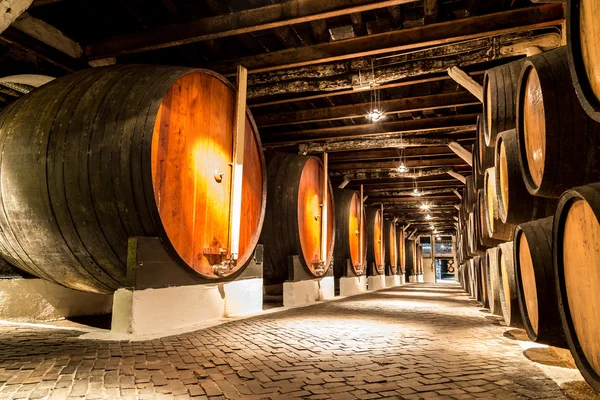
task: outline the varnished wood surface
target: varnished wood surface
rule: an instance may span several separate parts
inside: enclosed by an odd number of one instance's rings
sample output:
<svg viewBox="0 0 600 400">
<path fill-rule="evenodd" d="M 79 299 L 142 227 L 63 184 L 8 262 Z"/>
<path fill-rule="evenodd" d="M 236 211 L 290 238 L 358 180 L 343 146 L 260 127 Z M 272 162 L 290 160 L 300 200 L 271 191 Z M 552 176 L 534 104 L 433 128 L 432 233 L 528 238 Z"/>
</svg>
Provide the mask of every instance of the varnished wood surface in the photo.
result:
<svg viewBox="0 0 600 400">
<path fill-rule="evenodd" d="M 334 189 L 335 203 L 336 227 L 335 237 L 334 256 L 334 271 L 337 278 L 344 276 L 347 260 L 351 260 L 353 270 L 357 272 L 365 271 L 367 249 L 366 230 L 366 224 L 362 223 L 363 237 L 363 258 L 360 262 L 359 239 L 360 199 L 359 193 L 355 191 L 346 189 Z"/>
<path fill-rule="evenodd" d="M 586 200 L 577 200 L 571 206 L 566 217 L 562 237 L 562 256 L 564 284 L 568 301 L 569 315 L 580 347 L 587 361 L 596 373 L 600 373 L 600 306 L 597 301 L 600 284 L 600 224 L 594 211 Z"/>
<path fill-rule="evenodd" d="M 539 313 L 536 282 L 533 263 L 526 235 L 522 234 L 519 239 L 519 252 L 518 257 L 520 273 L 526 305 L 527 317 L 535 333 L 538 334 L 539 322 Z"/>
<path fill-rule="evenodd" d="M 488 249 L 486 255 L 486 260 L 488 271 L 489 271 L 488 298 L 490 312 L 496 315 L 502 316 L 501 304 L 499 296 L 499 291 L 500 285 L 499 283 L 500 275 L 498 263 L 498 247 L 493 247 L 495 248 Z"/>
<path fill-rule="evenodd" d="M 499 187 L 498 196 L 503 208 L 505 211 L 509 209 L 509 189 L 508 166 L 508 162 L 506 150 L 506 147 L 503 141 L 499 141 L 499 155 L 498 159 L 499 163 L 498 168 L 499 183 Z"/>
<path fill-rule="evenodd" d="M 513 255 L 514 247 L 513 242 L 502 243 L 498 247 L 498 263 L 500 271 L 499 291 L 502 313 L 506 326 L 522 328 L 522 322 L 516 285 L 514 259 Z"/>
<path fill-rule="evenodd" d="M 381 211 L 373 207 L 366 207 L 367 241 L 368 241 L 367 260 L 370 263 L 374 263 L 381 273 L 383 270 L 384 263 L 382 257 L 382 251 L 384 244 L 385 237 L 384 237 L 382 229 L 382 218 Z"/>
<path fill-rule="evenodd" d="M 231 167 L 233 143 L 233 119 L 234 93 L 215 76 L 198 73 L 191 73 L 177 80 L 169 89 L 165 95 L 158 112 L 152 142 L 152 171 L 154 195 L 164 229 L 180 257 L 195 270 L 203 275 L 212 276 L 212 265 L 222 261 L 222 257 L 217 256 L 219 249 L 227 251 L 229 230 Z M 240 233 L 239 259 L 242 265 L 250 256 L 257 238 L 263 199 L 261 151 L 251 124 L 247 119 L 245 131 L 244 165 L 242 191 L 242 223 Z M 219 174 L 220 179 L 216 179 L 215 174 Z"/>
<path fill-rule="evenodd" d="M 600 13 L 600 3 L 596 0 L 580 0 L 580 12 L 579 23 L 581 52 L 583 64 L 589 81 L 590 86 L 597 99 L 600 99 L 600 25 L 598 20 Z"/>
<path fill-rule="evenodd" d="M 523 109 L 525 148 L 529 172 L 535 185 L 539 186 L 543 178 L 546 152 L 546 123 L 542 91 L 538 74 L 535 69 L 530 69 L 526 79 L 525 98 Z"/>
</svg>

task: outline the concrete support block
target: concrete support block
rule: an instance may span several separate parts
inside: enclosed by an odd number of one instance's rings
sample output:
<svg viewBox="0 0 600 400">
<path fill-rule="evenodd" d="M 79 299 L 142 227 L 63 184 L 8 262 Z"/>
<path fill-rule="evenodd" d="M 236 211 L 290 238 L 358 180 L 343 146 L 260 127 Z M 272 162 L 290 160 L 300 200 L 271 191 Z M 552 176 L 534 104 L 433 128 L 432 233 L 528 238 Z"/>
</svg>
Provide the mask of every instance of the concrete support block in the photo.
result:
<svg viewBox="0 0 600 400">
<path fill-rule="evenodd" d="M 368 283 L 367 283 L 369 291 L 376 290 L 384 289 L 386 287 L 385 276 L 383 275 L 374 275 L 368 277 Z"/>
<path fill-rule="evenodd" d="M 297 282 L 287 281 L 283 283 L 283 301 L 284 307 L 292 307 L 303 306 L 313 304 L 320 300 L 325 300 L 334 298 L 334 280 L 333 276 L 327 276 L 322 278 L 307 280 L 295 281 Z"/>
<path fill-rule="evenodd" d="M 351 296 L 363 293 L 367 291 L 367 277 L 363 275 L 364 276 L 352 277 L 340 277 L 340 296 Z"/>
<path fill-rule="evenodd" d="M 66 288 L 60 285 L 36 278 L 32 279 L 14 278 L 16 279 L 0 279 L 0 319 L 27 322 L 39 322 L 48 321 L 71 317 L 107 314 L 112 310 L 112 295 L 98 294 L 78 291 Z"/>
<path fill-rule="evenodd" d="M 401 274 L 400 277 L 401 281 L 401 285 L 407 284 L 406 283 L 406 278 L 405 274 Z"/>
<path fill-rule="evenodd" d="M 386 287 L 392 287 L 399 286 L 401 283 L 400 276 L 398 275 L 389 275 L 385 277 L 385 283 Z"/>
<path fill-rule="evenodd" d="M 418 275 L 417 278 L 417 282 L 420 283 L 424 283 L 424 275 Z"/>
<path fill-rule="evenodd" d="M 255 278 L 253 279 L 246 279 L 230 282 L 223 284 L 223 289 L 225 296 L 225 306 L 224 317 L 242 316 L 257 313 L 262 311 L 263 303 L 263 278 Z"/>
<path fill-rule="evenodd" d="M 414 283 L 417 282 L 417 275 L 410 275 L 409 277 L 409 281 L 410 283 Z"/>
</svg>

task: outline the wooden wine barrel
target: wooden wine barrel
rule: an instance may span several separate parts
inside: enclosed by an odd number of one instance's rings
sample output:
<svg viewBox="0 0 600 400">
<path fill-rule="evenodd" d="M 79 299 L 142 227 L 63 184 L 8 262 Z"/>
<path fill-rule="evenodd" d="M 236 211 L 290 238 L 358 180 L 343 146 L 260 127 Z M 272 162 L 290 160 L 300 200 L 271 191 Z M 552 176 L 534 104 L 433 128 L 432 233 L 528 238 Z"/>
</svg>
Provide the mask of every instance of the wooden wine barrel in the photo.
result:
<svg viewBox="0 0 600 400">
<path fill-rule="evenodd" d="M 481 256 L 478 255 L 473 257 L 473 267 L 474 289 L 474 293 L 473 295 L 476 301 L 483 303 L 484 292 L 483 291 L 482 284 L 483 280 L 482 273 Z"/>
<path fill-rule="evenodd" d="M 405 259 L 405 275 L 407 283 L 409 276 L 416 274 L 416 245 L 414 240 L 410 240 L 406 239 L 405 242 L 405 252 L 406 250 Z"/>
<path fill-rule="evenodd" d="M 519 307 L 518 293 L 516 285 L 514 258 L 514 247 L 513 242 L 507 242 L 498 245 L 498 259 L 497 263 L 500 277 L 499 280 L 499 295 L 503 317 L 507 326 L 517 328 L 522 328 L 523 324 Z"/>
<path fill-rule="evenodd" d="M 385 240 L 383 230 L 383 220 L 380 208 L 370 207 L 366 207 L 366 218 L 367 240 L 367 265 L 369 266 L 374 265 L 379 274 L 383 274 L 385 270 L 384 267 L 384 260 L 385 256 L 384 251 Z M 367 268 L 368 274 L 371 274 L 371 268 Z"/>
<path fill-rule="evenodd" d="M 396 236 L 398 256 L 398 260 L 397 265 L 399 269 L 398 274 L 403 274 L 405 271 L 405 233 L 402 225 L 397 225 L 396 230 Z"/>
<path fill-rule="evenodd" d="M 54 80 L 16 101 L 0 114 L 1 180 L 0 253 L 11 263 L 34 275 L 78 290 L 108 293 L 126 285 L 128 238 L 138 236 L 158 236 L 166 250 L 179 264 L 204 278 L 214 279 L 230 276 L 241 270 L 251 258 L 259 237 L 265 212 L 266 170 L 259 136 L 249 110 L 246 115 L 242 201 L 243 222 L 237 263 L 225 272 L 212 269 L 226 259 L 221 250 L 227 251 L 230 221 L 231 177 L 235 90 L 226 79 L 210 71 L 189 68 L 129 65 L 89 69 Z"/>
<path fill-rule="evenodd" d="M 487 263 L 487 259 L 485 255 L 479 256 L 479 270 L 478 274 L 479 286 L 479 290 L 480 294 L 478 299 L 482 304 L 484 308 L 489 308 L 488 280 L 489 280 Z"/>
<path fill-rule="evenodd" d="M 396 274 L 398 265 L 397 261 L 398 257 L 397 251 L 396 226 L 394 222 L 389 220 L 384 220 L 384 232 L 385 238 L 384 243 L 385 249 L 384 253 L 385 257 L 386 273 Z"/>
<path fill-rule="evenodd" d="M 596 391 L 600 391 L 600 315 L 598 307 L 598 297 L 600 282 L 600 182 L 566 191 L 561 198 L 556 211 L 553 236 L 554 252 L 554 261 L 558 300 L 559 312 L 569 348 L 579 369 L 586 380 Z"/>
<path fill-rule="evenodd" d="M 502 241 L 508 241 L 512 240 L 514 232 L 514 225 L 503 223 L 500 219 L 498 208 L 498 198 L 496 188 L 496 169 L 491 167 L 487 169 L 486 168 L 484 186 L 484 197 L 483 201 L 484 209 L 485 221 L 487 233 L 491 238 Z"/>
<path fill-rule="evenodd" d="M 478 116 L 477 124 L 475 148 L 476 157 L 474 157 L 473 164 L 474 175 L 479 176 L 480 182 L 477 189 L 485 187 L 485 171 L 489 168 L 494 166 L 495 157 L 494 148 L 495 142 L 493 142 L 491 147 L 485 143 L 485 136 L 483 130 L 483 119 Z"/>
<path fill-rule="evenodd" d="M 280 284 L 288 279 L 288 257 L 297 255 L 306 271 L 314 277 L 323 276 L 331 264 L 335 234 L 335 214 L 333 193 L 330 182 L 328 182 L 329 192 L 327 199 L 327 242 L 326 260 L 321 260 L 321 228 L 323 189 L 323 165 L 318 157 L 284 153 L 269 153 L 267 157 L 267 206 L 264 226 L 260 241 L 264 246 L 264 256 L 263 269 L 265 285 Z"/>
<path fill-rule="evenodd" d="M 498 202 L 498 212 L 502 223 L 517 224 L 553 215 L 554 209 L 557 202 L 553 199 L 548 199 L 531 195 L 527 190 L 522 177 L 519 158 L 519 151 L 516 131 L 514 129 L 503 132 L 498 135 L 496 145 L 496 183 Z"/>
<path fill-rule="evenodd" d="M 488 225 L 486 222 L 487 217 L 486 212 L 486 197 L 483 189 L 478 189 L 478 201 L 476 204 L 476 211 L 478 222 L 478 232 L 479 242 L 482 247 L 481 250 L 483 252 L 487 251 L 488 248 L 497 246 L 503 241 L 496 239 L 492 238 L 488 230 Z"/>
<path fill-rule="evenodd" d="M 475 259 L 477 256 L 469 260 L 469 275 L 470 279 L 469 284 L 469 293 L 471 297 L 476 298 L 478 295 L 477 284 L 478 286 L 477 279 L 477 274 L 476 272 L 477 270 L 475 266 Z"/>
<path fill-rule="evenodd" d="M 514 251 L 515 273 L 520 309 L 525 329 L 531 341 L 559 347 L 566 347 L 565 337 L 558 312 L 558 299 L 556 294 L 552 255 L 552 232 L 553 216 L 517 225 L 515 230 Z"/>
<path fill-rule="evenodd" d="M 337 279 L 346 275 L 347 261 L 350 260 L 352 269 L 358 276 L 365 272 L 367 248 L 366 238 L 366 225 L 360 222 L 360 209 L 361 205 L 360 196 L 358 192 L 352 190 L 342 189 L 336 189 L 334 192 L 335 214 L 336 228 L 335 235 L 334 258 L 334 274 Z M 359 233 L 359 228 L 362 228 L 363 234 L 363 261 L 360 260 L 360 251 L 359 244 L 360 240 Z"/>
<path fill-rule="evenodd" d="M 476 192 L 474 184 L 473 175 L 466 177 L 465 189 L 464 190 L 463 197 L 465 204 L 467 212 L 474 212 L 475 202 L 477 201 Z"/>
<path fill-rule="evenodd" d="M 532 195 L 557 198 L 566 190 L 573 187 L 600 180 L 600 125 L 586 115 L 577 98 L 571 82 L 567 61 L 567 49 L 564 47 L 531 57 L 525 61 L 519 82 L 519 89 L 517 101 L 517 128 L 520 158 L 523 179 L 528 190 Z"/>
<path fill-rule="evenodd" d="M 566 12 L 567 39 L 569 63 L 572 81 L 581 105 L 587 114 L 596 121 L 600 122 L 600 53 L 597 46 L 600 41 L 600 28 L 598 24 L 598 3 L 594 0 L 567 0 Z"/>
<path fill-rule="evenodd" d="M 518 82 L 524 60 L 517 60 L 485 71 L 483 85 L 483 94 L 484 98 L 483 105 L 483 123 L 484 143 L 488 146 L 493 147 L 496 142 L 496 138 L 499 133 L 515 128 L 516 120 L 516 111 L 515 107 L 516 103 Z"/>
<path fill-rule="evenodd" d="M 500 275 L 498 267 L 498 254 L 499 248 L 495 247 L 487 250 L 486 257 L 486 264 L 489 272 L 488 279 L 488 299 L 490 312 L 496 315 L 502 316 L 502 310 L 499 295 L 499 287 L 500 289 L 499 281 Z"/>
</svg>

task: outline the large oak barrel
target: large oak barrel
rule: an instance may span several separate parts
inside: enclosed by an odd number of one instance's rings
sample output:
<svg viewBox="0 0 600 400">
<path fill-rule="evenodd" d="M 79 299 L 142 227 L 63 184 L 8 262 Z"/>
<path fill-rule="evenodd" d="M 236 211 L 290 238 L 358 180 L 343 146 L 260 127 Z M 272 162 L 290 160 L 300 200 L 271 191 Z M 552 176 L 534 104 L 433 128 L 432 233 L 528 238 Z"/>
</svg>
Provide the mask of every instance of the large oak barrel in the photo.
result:
<svg viewBox="0 0 600 400">
<path fill-rule="evenodd" d="M 580 102 L 586 113 L 596 121 L 600 122 L 600 50 L 598 46 L 600 42 L 600 27 L 598 23 L 598 16 L 600 12 L 600 4 L 595 0 L 568 0 L 566 10 L 567 39 L 570 70 L 574 86 Z"/>
<path fill-rule="evenodd" d="M 519 328 L 523 327 L 519 306 L 518 293 L 516 285 L 516 279 L 515 274 L 513 242 L 508 242 L 498 245 L 498 259 L 497 264 L 500 277 L 499 280 L 499 294 L 503 318 L 507 326 Z"/>
<path fill-rule="evenodd" d="M 385 248 L 384 255 L 385 253 L 385 258 L 386 274 L 397 274 L 398 258 L 396 234 L 396 226 L 394 222 L 389 220 L 384 220 L 384 232 L 385 238 L 384 242 Z"/>
<path fill-rule="evenodd" d="M 408 277 L 416 274 L 416 244 L 414 240 L 410 240 L 406 239 L 405 242 L 405 267 L 406 281 L 408 281 Z"/>
<path fill-rule="evenodd" d="M 600 182 L 586 186 L 575 188 L 564 193 L 560 200 L 556 211 L 553 236 L 554 250 L 554 261 L 559 310 L 568 345 L 579 369 L 586 380 L 596 391 L 600 391 L 600 309 L 598 305 L 598 294 L 600 290 Z"/>
<path fill-rule="evenodd" d="M 558 301 L 555 288 L 555 281 L 552 256 L 552 234 L 553 216 L 517 225 L 515 230 L 514 251 L 515 274 L 519 299 L 519 305 L 525 330 L 532 341 L 560 347 L 567 347 L 558 311 Z"/>
<path fill-rule="evenodd" d="M 509 241 L 513 239 L 514 227 L 512 224 L 506 224 L 501 221 L 498 209 L 498 199 L 496 187 L 496 170 L 494 167 L 490 167 L 485 171 L 484 192 L 483 206 L 484 208 L 485 222 L 487 230 L 487 233 L 491 238 L 502 241 Z"/>
<path fill-rule="evenodd" d="M 488 230 L 488 225 L 486 221 L 487 217 L 486 212 L 486 197 L 483 189 L 478 189 L 478 201 L 476 205 L 476 210 L 478 222 L 478 236 L 480 245 L 484 247 L 480 249 L 485 252 L 488 248 L 497 246 L 502 241 L 493 238 Z"/>
<path fill-rule="evenodd" d="M 488 249 L 486 255 L 486 264 L 489 272 L 488 285 L 488 299 L 490 312 L 497 315 L 502 316 L 501 302 L 499 296 L 499 287 L 500 289 L 499 280 L 500 276 L 498 266 L 498 254 L 499 248 L 495 246 L 494 248 Z"/>
<path fill-rule="evenodd" d="M 516 118 L 516 112 L 515 108 L 517 95 L 517 87 L 522 66 L 524 61 L 522 60 L 517 60 L 485 71 L 483 85 L 483 94 L 484 98 L 483 105 L 483 123 L 484 143 L 488 146 L 494 146 L 498 134 L 507 130 L 515 128 Z"/>
<path fill-rule="evenodd" d="M 533 196 L 528 192 L 523 181 L 519 159 L 519 150 L 516 131 L 514 129 L 503 132 L 498 135 L 496 145 L 496 184 L 498 200 L 498 212 L 502 223 L 517 224 L 545 217 L 553 214 L 556 201 L 551 199 L 546 199 L 541 197 Z"/>
<path fill-rule="evenodd" d="M 361 215 L 360 209 L 361 205 L 360 196 L 358 192 L 345 189 L 337 189 L 335 192 L 335 205 L 336 225 L 334 255 L 334 273 L 336 278 L 344 276 L 348 259 L 351 263 L 351 267 L 356 275 L 361 275 L 365 271 L 367 248 L 366 225 L 360 221 Z M 360 228 L 363 232 L 363 261 L 360 260 L 359 233 Z M 364 220 L 364 206 L 363 208 L 363 222 Z"/>
<path fill-rule="evenodd" d="M 187 68 L 131 65 L 89 69 L 50 82 L 20 99 L 4 110 L 0 116 L 1 178 L 0 253 L 14 265 L 34 275 L 74 289 L 97 292 L 111 292 L 128 284 L 126 274 L 128 237 L 157 236 L 171 256 L 184 267 L 205 278 L 219 278 L 239 272 L 252 256 L 263 222 L 266 190 L 264 161 L 261 144 L 249 110 L 246 116 L 242 201 L 242 223 L 238 261 L 225 271 L 212 268 L 225 260 L 230 226 L 231 172 L 235 90 L 226 79 L 210 71 Z"/>
<path fill-rule="evenodd" d="M 405 271 L 405 233 L 402 225 L 397 225 L 396 230 L 397 249 L 398 253 L 398 260 L 397 264 L 399 269 L 398 274 L 403 274 Z"/>
<path fill-rule="evenodd" d="M 474 184 L 474 179 L 472 175 L 466 177 L 465 190 L 464 188 L 463 196 L 467 212 L 473 212 L 474 210 L 475 204 L 477 200 L 476 191 Z"/>
<path fill-rule="evenodd" d="M 380 275 L 384 273 L 384 263 L 385 253 L 384 255 L 385 237 L 383 231 L 383 217 L 380 209 L 373 207 L 366 207 L 367 248 L 367 262 L 369 266 L 374 265 Z M 371 273 L 371 268 L 366 269 L 370 275 Z"/>
<path fill-rule="evenodd" d="M 600 179 L 599 147 L 600 141 L 600 125 L 587 116 L 578 101 L 571 82 L 567 62 L 567 49 L 563 47 L 528 58 L 524 65 L 519 82 L 517 109 L 517 127 L 519 150 L 523 179 L 528 190 L 532 195 L 556 198 L 567 189 Z"/>
<path fill-rule="evenodd" d="M 272 153 L 267 155 L 267 206 L 264 226 L 260 241 L 264 246 L 264 279 L 266 284 L 278 284 L 288 279 L 288 257 L 297 255 L 308 274 L 316 277 L 324 275 L 330 265 L 333 251 L 335 234 L 335 216 L 333 192 L 328 178 L 329 193 L 327 197 L 327 242 L 326 259 L 321 261 L 323 185 L 324 171 L 322 162 L 318 157 L 284 153 Z"/>
</svg>

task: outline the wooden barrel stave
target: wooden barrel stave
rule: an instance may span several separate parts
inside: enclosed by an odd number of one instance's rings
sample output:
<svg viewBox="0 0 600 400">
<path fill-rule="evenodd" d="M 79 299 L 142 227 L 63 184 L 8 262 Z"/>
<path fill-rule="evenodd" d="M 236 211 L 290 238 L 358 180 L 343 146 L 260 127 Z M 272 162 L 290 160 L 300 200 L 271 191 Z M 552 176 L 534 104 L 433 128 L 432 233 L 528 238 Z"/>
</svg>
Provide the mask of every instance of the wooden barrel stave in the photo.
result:
<svg viewBox="0 0 600 400">
<path fill-rule="evenodd" d="M 488 235 L 492 238 L 497 240 L 506 241 L 512 240 L 514 232 L 514 225 L 510 224 L 506 224 L 501 221 L 498 209 L 498 197 L 496 187 L 496 169 L 491 167 L 487 169 L 486 168 L 484 186 L 484 208 L 485 222 Z"/>
<path fill-rule="evenodd" d="M 546 217 L 553 214 L 556 203 L 555 199 L 550 199 L 534 196 L 529 193 L 526 188 L 522 178 L 519 157 L 519 151 L 516 131 L 513 129 L 501 133 L 497 136 L 496 149 L 496 181 L 498 209 L 500 220 L 504 223 L 513 224 L 517 224 Z"/>
<path fill-rule="evenodd" d="M 383 217 L 379 208 L 371 207 L 366 207 L 366 212 L 365 216 L 367 233 L 367 260 L 368 266 L 374 265 L 380 275 L 385 272 L 384 258 L 385 259 L 384 249 L 385 243 L 385 236 L 383 230 Z M 370 268 L 368 268 L 368 275 L 372 274 Z"/>
<path fill-rule="evenodd" d="M 597 296 L 600 283 L 600 250 L 599 246 L 600 228 L 600 182 L 566 191 L 561 197 L 556 211 L 553 229 L 553 250 L 554 272 L 558 302 L 558 310 L 568 346 L 583 377 L 596 391 L 600 391 L 600 366 L 598 337 L 600 337 L 600 319 L 597 310 Z"/>
<path fill-rule="evenodd" d="M 486 201 L 484 189 L 478 189 L 478 200 L 476 204 L 477 226 L 477 235 L 479 239 L 479 244 L 482 246 L 479 251 L 485 252 L 488 248 L 497 246 L 502 241 L 497 239 L 492 238 L 492 236 L 488 230 L 488 225 L 486 221 L 486 206 L 485 208 Z"/>
<path fill-rule="evenodd" d="M 564 47 L 528 58 L 524 65 L 519 82 L 519 93 L 517 107 L 517 131 L 523 179 L 528 190 L 532 195 L 556 198 L 567 189 L 600 179 L 600 167 L 597 154 L 599 145 L 600 125 L 587 116 L 578 101 L 570 79 L 566 48 Z"/>
<path fill-rule="evenodd" d="M 522 328 L 523 326 L 519 305 L 518 294 L 516 285 L 516 281 L 514 261 L 514 247 L 513 242 L 508 242 L 498 245 L 498 260 L 497 262 L 499 274 L 499 295 L 503 318 L 508 327 Z"/>
<path fill-rule="evenodd" d="M 519 305 L 525 329 L 531 341 L 559 347 L 566 347 L 565 337 L 558 313 L 558 300 L 555 289 L 555 281 L 552 256 L 552 229 L 554 216 L 521 224 L 515 229 L 514 252 L 515 275 L 519 300 Z"/>
<path fill-rule="evenodd" d="M 486 261 L 489 272 L 488 288 L 489 298 L 489 306 L 490 312 L 496 315 L 502 316 L 502 312 L 501 303 L 499 297 L 499 278 L 500 276 L 498 268 L 498 254 L 499 248 L 495 247 L 487 250 L 486 257 Z"/>
<path fill-rule="evenodd" d="M 394 223 L 389 220 L 384 220 L 385 245 L 385 264 L 387 269 L 386 273 L 395 274 L 397 273 L 397 267 L 396 228 Z"/>
<path fill-rule="evenodd" d="M 344 276 L 347 265 L 347 260 L 350 260 L 354 273 L 359 274 L 363 274 L 365 270 L 367 250 L 366 231 L 366 223 L 360 223 L 360 197 L 358 192 L 345 189 L 334 190 L 334 198 L 336 218 L 336 225 L 334 253 L 334 274 L 337 279 Z M 363 259 L 361 263 L 360 258 L 358 231 L 359 225 L 363 231 Z M 363 220 L 364 218 L 364 206 L 363 208 Z"/>
</svg>

